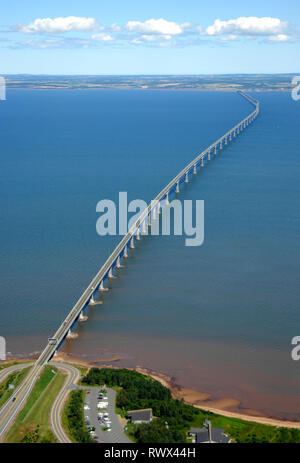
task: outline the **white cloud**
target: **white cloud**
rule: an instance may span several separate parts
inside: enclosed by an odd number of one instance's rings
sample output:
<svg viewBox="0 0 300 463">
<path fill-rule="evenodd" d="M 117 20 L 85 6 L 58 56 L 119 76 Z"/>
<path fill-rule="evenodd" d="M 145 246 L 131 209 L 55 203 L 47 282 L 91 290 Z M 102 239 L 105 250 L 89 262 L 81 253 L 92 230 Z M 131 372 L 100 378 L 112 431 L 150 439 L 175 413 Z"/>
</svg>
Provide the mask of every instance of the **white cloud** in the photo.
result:
<svg viewBox="0 0 300 463">
<path fill-rule="evenodd" d="M 14 28 L 20 32 L 27 33 L 61 33 L 73 31 L 81 32 L 84 31 L 91 31 L 97 29 L 101 29 L 97 22 L 94 18 L 69 16 L 67 17 L 58 17 L 53 19 L 49 18 L 38 18 L 34 20 L 34 21 L 27 25 L 19 25 Z"/>
<path fill-rule="evenodd" d="M 111 30 L 111 31 L 115 32 L 119 32 L 121 31 L 121 27 L 119 26 L 115 23 L 113 24 L 112 24 L 110 28 Z"/>
<path fill-rule="evenodd" d="M 88 40 L 77 39 L 55 38 L 56 39 L 34 40 L 26 40 L 21 42 L 17 42 L 13 44 L 10 48 L 26 48 L 47 49 L 55 49 L 59 48 L 63 49 L 84 48 L 88 48 L 89 44 Z"/>
<path fill-rule="evenodd" d="M 93 40 L 100 41 L 110 41 L 114 40 L 114 36 L 113 38 L 111 35 L 103 33 L 99 33 L 91 36 L 92 41 Z"/>
<path fill-rule="evenodd" d="M 237 40 L 237 36 L 235 35 L 228 35 L 230 36 L 225 36 L 220 39 L 223 41 L 233 41 Z"/>
<path fill-rule="evenodd" d="M 144 34 L 150 35 L 155 34 L 171 36 L 179 35 L 183 32 L 184 28 L 189 25 L 186 23 L 181 25 L 175 22 L 169 21 L 162 18 L 156 20 L 154 19 L 149 19 L 144 22 L 134 21 L 129 21 L 126 26 L 126 29 L 131 32 L 138 32 Z"/>
<path fill-rule="evenodd" d="M 154 42 L 162 39 L 165 40 L 171 40 L 172 38 L 172 36 L 170 35 L 151 35 L 143 34 L 140 38 L 140 40 L 148 42 Z"/>
<path fill-rule="evenodd" d="M 284 34 L 279 34 L 275 36 L 271 36 L 269 39 L 269 41 L 274 42 L 286 42 L 290 40 L 290 37 L 288 35 Z"/>
<path fill-rule="evenodd" d="M 280 20 L 279 18 L 265 17 L 240 17 L 236 19 L 231 19 L 226 21 L 222 21 L 219 19 L 215 20 L 213 25 L 209 26 L 206 30 L 206 34 L 210 36 L 229 34 L 240 35 L 270 36 L 282 34 L 288 27 L 288 23 Z"/>
</svg>

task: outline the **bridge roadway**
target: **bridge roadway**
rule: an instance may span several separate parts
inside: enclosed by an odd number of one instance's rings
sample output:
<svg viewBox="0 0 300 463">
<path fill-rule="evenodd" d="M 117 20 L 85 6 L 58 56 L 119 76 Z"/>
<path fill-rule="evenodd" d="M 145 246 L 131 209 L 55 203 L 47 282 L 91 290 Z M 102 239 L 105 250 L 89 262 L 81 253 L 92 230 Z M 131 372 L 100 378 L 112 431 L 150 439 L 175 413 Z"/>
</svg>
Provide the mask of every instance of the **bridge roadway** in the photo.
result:
<svg viewBox="0 0 300 463">
<path fill-rule="evenodd" d="M 141 228 L 148 218 L 158 213 L 161 206 L 160 203 L 163 199 L 168 204 L 168 196 L 181 181 L 186 181 L 186 177 L 198 167 L 202 160 L 210 160 L 210 156 L 213 150 L 222 149 L 224 143 L 226 144 L 231 140 L 252 122 L 255 120 L 259 113 L 259 102 L 243 92 L 238 93 L 255 106 L 255 110 L 246 117 L 210 146 L 186 166 L 156 197 L 141 214 L 139 218 L 120 242 L 89 285 L 83 293 L 53 337 L 57 340 L 56 345 L 48 344 L 37 361 L 37 364 L 42 365 L 50 360 L 84 309 L 88 306 L 89 302 L 104 280 L 109 276 L 109 272 L 117 265 L 117 260 L 126 254 L 129 243 L 136 237 L 137 233 Z"/>
<path fill-rule="evenodd" d="M 140 232 L 142 227 L 159 213 L 161 206 L 161 201 L 168 205 L 169 201 L 169 194 L 176 190 L 178 193 L 180 183 L 187 182 L 190 174 L 196 173 L 199 166 L 203 167 L 205 161 L 210 161 L 212 153 L 216 154 L 217 150 L 221 150 L 226 145 L 251 123 L 255 120 L 259 113 L 260 106 L 258 101 L 243 92 L 237 92 L 256 108 L 250 114 L 232 128 L 189 163 L 156 197 L 141 214 L 139 218 L 120 242 L 81 296 L 52 338 L 56 340 L 55 343 L 49 340 L 47 345 L 37 360 L 29 374 L 14 395 L 14 402 L 12 398 L 4 411 L 0 410 L 0 437 L 5 432 L 12 420 L 21 408 L 30 392 L 35 381 L 39 375 L 42 368 L 53 356 L 79 317 L 82 312 L 89 304 L 94 295 L 103 283 L 106 278 L 110 276 L 113 268 L 117 266 L 121 257 L 126 257 L 129 244 L 134 247 L 134 241 Z"/>
</svg>

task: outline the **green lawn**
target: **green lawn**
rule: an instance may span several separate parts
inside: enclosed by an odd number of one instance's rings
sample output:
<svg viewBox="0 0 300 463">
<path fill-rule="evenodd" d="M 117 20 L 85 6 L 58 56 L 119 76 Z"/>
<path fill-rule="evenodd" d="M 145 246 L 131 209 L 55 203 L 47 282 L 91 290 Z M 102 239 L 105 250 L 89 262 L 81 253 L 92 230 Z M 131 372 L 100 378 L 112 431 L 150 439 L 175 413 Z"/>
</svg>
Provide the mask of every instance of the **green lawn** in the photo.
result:
<svg viewBox="0 0 300 463">
<path fill-rule="evenodd" d="M 8 376 L 5 380 L 1 382 L 0 387 L 0 407 L 9 399 L 14 392 L 14 391 L 23 380 L 28 373 L 31 367 L 27 367 L 19 371 L 14 372 Z M 10 390 L 9 386 L 14 386 L 14 388 Z"/>
<path fill-rule="evenodd" d="M 36 383 L 23 409 L 19 414 L 13 426 L 8 433 L 5 442 L 11 443 L 28 442 L 40 443 L 53 442 L 57 442 L 52 432 L 49 418 L 52 405 L 62 387 L 65 380 L 65 375 L 60 372 L 54 367 L 50 366 L 46 366 L 43 371 L 40 377 Z"/>
</svg>

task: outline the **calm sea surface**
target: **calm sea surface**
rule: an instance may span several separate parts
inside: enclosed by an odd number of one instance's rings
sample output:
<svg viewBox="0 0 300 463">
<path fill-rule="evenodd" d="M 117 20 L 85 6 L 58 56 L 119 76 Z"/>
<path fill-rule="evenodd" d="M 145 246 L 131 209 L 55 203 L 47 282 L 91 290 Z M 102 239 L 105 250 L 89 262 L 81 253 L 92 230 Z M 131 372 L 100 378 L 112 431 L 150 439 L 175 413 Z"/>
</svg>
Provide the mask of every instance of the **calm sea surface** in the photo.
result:
<svg viewBox="0 0 300 463">
<path fill-rule="evenodd" d="M 141 366 L 169 374 L 181 385 L 212 393 L 212 399 L 233 398 L 240 401 L 243 409 L 253 409 L 278 417 L 300 419 L 300 363 L 290 360 L 291 338 L 300 334 L 300 208 L 300 104 L 293 101 L 288 93 L 256 93 L 261 103 L 261 115 L 253 125 L 220 154 L 187 185 L 182 187 L 179 198 L 205 200 L 205 241 L 201 247 L 184 247 L 184 237 L 144 237 L 117 277 L 110 282 L 111 291 L 103 294 L 104 305 L 88 309 L 89 321 L 76 327 L 78 339 L 65 342 L 62 349 L 77 356 L 95 359 L 116 356 L 122 358 L 114 365 Z M 0 296 L 0 335 L 7 337 L 7 350 L 14 355 L 26 355 L 41 350 L 115 246 L 119 237 L 99 237 L 96 233 L 96 202 L 105 198 L 117 200 L 119 191 L 127 191 L 129 200 L 138 198 L 149 201 L 195 156 L 252 110 L 252 106 L 237 94 L 220 92 L 118 91 L 8 90 L 7 101 L 0 101 L 0 213 L 1 267 Z"/>
</svg>

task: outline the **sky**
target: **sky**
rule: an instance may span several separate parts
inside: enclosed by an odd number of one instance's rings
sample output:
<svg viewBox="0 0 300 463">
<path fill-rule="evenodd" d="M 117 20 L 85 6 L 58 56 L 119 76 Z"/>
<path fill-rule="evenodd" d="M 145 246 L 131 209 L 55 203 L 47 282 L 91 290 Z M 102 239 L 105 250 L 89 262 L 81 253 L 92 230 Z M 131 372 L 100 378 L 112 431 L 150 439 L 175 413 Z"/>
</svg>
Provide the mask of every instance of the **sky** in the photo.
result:
<svg viewBox="0 0 300 463">
<path fill-rule="evenodd" d="M 0 74 L 75 74 L 104 75 L 121 74 L 125 75 L 144 74 L 222 74 L 245 73 L 300 73 L 300 0 L 253 0 L 249 2 L 238 0 L 154 0 L 148 1 L 138 0 L 53 0 L 49 1 L 21 0 L 0 1 Z"/>
</svg>

